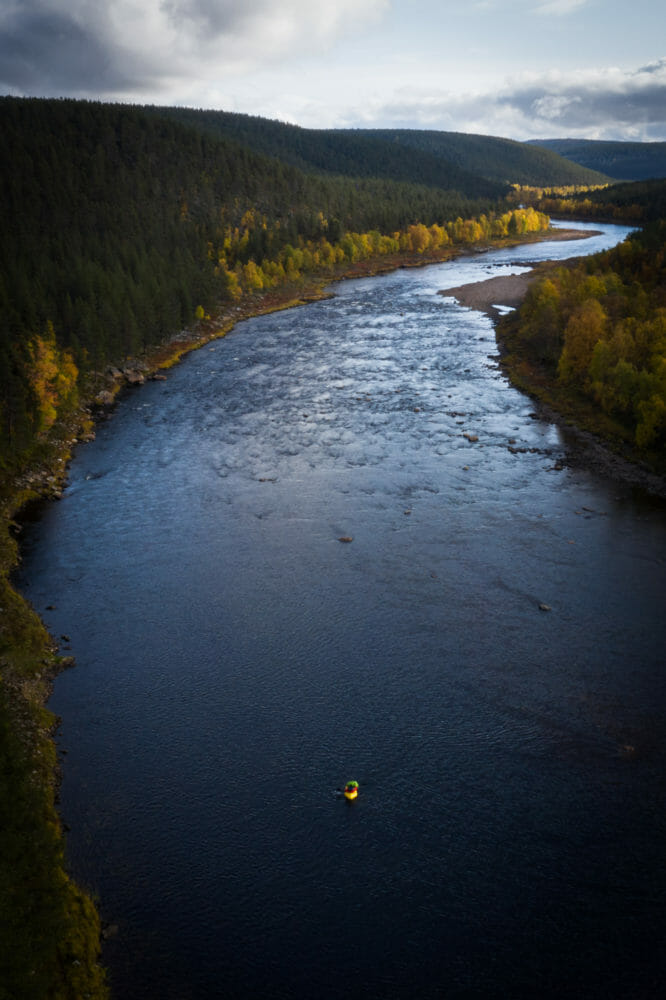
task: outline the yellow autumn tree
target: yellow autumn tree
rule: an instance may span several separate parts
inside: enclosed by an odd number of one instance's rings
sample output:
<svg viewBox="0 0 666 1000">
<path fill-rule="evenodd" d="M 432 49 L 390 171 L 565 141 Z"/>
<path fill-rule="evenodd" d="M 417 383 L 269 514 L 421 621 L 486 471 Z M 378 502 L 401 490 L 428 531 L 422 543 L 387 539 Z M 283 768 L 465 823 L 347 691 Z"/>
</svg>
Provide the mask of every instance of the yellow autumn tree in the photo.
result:
<svg viewBox="0 0 666 1000">
<path fill-rule="evenodd" d="M 243 292 L 236 272 L 224 266 L 220 268 L 219 274 L 222 280 L 222 285 L 224 293 L 227 297 L 233 301 L 237 301 L 242 298 Z"/>
<path fill-rule="evenodd" d="M 652 393 L 648 399 L 639 403 L 638 408 L 640 418 L 636 428 L 635 437 L 637 444 L 641 449 L 652 445 L 666 434 L 666 395 L 663 390 L 664 382 L 662 378 L 662 391 L 658 393 Z"/>
<path fill-rule="evenodd" d="M 418 223 L 419 224 L 410 225 L 408 230 L 410 238 L 411 249 L 418 253 L 423 253 L 430 245 L 431 235 L 428 229 L 425 225 Z"/>
<path fill-rule="evenodd" d="M 587 299 L 573 310 L 566 325 L 564 333 L 564 345 L 558 367 L 559 377 L 564 381 L 584 380 L 587 375 L 597 341 L 603 340 L 607 325 L 607 315 L 601 303 L 595 299 Z"/>
<path fill-rule="evenodd" d="M 58 415 L 59 408 L 64 404 L 73 400 L 75 396 L 78 370 L 69 351 L 58 348 L 52 323 L 48 321 L 44 335 L 34 337 L 29 346 L 29 364 L 28 379 L 37 403 L 37 433 L 46 433 L 54 423 Z"/>
<path fill-rule="evenodd" d="M 331 270 L 334 268 L 336 261 L 335 249 L 326 239 L 322 239 L 320 243 L 319 255 L 320 265 L 324 270 Z"/>
<path fill-rule="evenodd" d="M 264 275 L 261 267 L 256 264 L 254 260 L 250 259 L 243 267 L 243 276 L 245 287 L 252 291 L 258 291 L 264 289 Z"/>
<path fill-rule="evenodd" d="M 534 283 L 529 289 L 520 312 L 520 324 L 518 330 L 518 338 L 524 345 L 529 344 L 539 360 L 554 365 L 558 362 L 562 349 L 561 322 L 561 303 L 559 282 L 544 278 Z"/>
</svg>

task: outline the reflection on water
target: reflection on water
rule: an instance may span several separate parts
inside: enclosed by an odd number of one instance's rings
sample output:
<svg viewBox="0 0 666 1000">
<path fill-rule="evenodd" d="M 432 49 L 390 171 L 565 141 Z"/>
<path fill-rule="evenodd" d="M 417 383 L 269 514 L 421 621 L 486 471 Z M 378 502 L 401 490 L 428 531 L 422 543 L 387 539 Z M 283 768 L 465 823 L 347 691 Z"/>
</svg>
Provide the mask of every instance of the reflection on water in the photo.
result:
<svg viewBox="0 0 666 1000">
<path fill-rule="evenodd" d="M 105 952 L 118 998 L 188 998 L 653 997 L 665 971 L 662 946 L 665 835 L 663 618 L 666 542 L 663 504 L 566 465 L 566 443 L 501 376 L 490 321 L 437 295 L 437 291 L 537 257 L 569 256 L 570 243 L 492 253 L 433 267 L 340 284 L 332 300 L 246 322 L 227 338 L 191 356 L 163 382 L 127 394 L 114 418 L 76 458 L 66 496 L 28 533 L 22 585 L 55 634 L 69 634 L 78 667 L 58 679 L 51 707 L 62 716 L 61 745 L 67 752 L 62 800 L 73 870 L 99 895 L 104 916 L 120 930 Z M 352 805 L 334 794 L 351 777 L 362 789 Z M 604 226 L 606 246 L 622 231 Z"/>
</svg>

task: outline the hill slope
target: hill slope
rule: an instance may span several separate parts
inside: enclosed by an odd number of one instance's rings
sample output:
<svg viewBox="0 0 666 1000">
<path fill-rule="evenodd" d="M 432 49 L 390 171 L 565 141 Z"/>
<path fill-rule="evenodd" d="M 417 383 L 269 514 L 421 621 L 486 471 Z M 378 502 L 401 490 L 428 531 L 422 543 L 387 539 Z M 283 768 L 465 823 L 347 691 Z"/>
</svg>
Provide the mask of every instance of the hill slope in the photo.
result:
<svg viewBox="0 0 666 1000">
<path fill-rule="evenodd" d="M 539 149 L 511 140 L 487 136 L 429 130 L 312 130 L 254 116 L 226 112 L 175 108 L 149 108 L 150 113 L 169 116 L 206 132 L 238 141 L 256 151 L 279 159 L 303 170 L 352 177 L 377 177 L 443 187 L 473 197 L 494 197 L 513 183 L 538 186 L 589 185 L 604 183 L 607 177 L 566 160 L 554 152 Z"/>
<path fill-rule="evenodd" d="M 552 139 L 548 140 L 532 140 L 528 145 L 537 146 L 565 157 L 586 168 L 603 172 L 613 179 L 622 181 L 643 180 L 666 177 L 666 142 L 634 142 L 569 139 Z"/>
<path fill-rule="evenodd" d="M 149 112 L 170 117 L 210 134 L 239 142 L 256 152 L 278 159 L 304 171 L 358 178 L 374 177 L 438 187 L 459 192 L 469 197 L 500 197 L 506 190 L 505 178 L 488 178 L 467 167 L 464 163 L 454 163 L 437 153 L 411 146 L 408 152 L 370 131 L 346 130 L 314 130 L 259 117 L 228 112 L 177 108 L 148 108 Z"/>
<path fill-rule="evenodd" d="M 497 137 L 473 134 L 420 130 L 374 130 L 358 134 L 375 136 L 391 144 L 418 150 L 446 160 L 471 172 L 495 181 L 536 186 L 595 185 L 606 182 L 608 178 L 602 173 L 570 161 L 557 151 L 543 150 L 513 140 Z"/>
</svg>

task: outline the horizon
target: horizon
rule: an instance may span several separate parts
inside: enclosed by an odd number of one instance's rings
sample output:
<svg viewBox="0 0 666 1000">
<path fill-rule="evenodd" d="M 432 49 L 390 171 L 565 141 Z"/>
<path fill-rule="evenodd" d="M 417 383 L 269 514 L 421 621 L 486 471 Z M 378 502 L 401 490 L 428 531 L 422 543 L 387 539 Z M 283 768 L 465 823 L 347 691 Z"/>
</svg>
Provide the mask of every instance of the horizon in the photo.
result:
<svg viewBox="0 0 666 1000">
<path fill-rule="evenodd" d="M 552 138 L 651 142 L 666 141 L 666 57 L 654 45 L 663 35 L 662 14 L 650 0 L 636 0 L 628 29 L 625 6 L 617 0 L 468 0 L 339 0 L 334 8 L 318 0 L 116 0 L 98 11 L 86 0 L 3 0 L 0 16 L 0 90 L 8 96 L 71 98 L 113 103 L 185 107 L 241 113 L 313 129 L 345 128 L 430 130 L 494 136 L 522 141 Z"/>
</svg>

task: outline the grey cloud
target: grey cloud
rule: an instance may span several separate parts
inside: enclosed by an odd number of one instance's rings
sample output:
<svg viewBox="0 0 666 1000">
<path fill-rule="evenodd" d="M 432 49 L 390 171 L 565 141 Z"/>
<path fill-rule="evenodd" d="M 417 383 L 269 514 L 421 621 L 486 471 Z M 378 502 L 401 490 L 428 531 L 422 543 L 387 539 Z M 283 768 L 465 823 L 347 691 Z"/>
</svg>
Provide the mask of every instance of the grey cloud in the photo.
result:
<svg viewBox="0 0 666 1000">
<path fill-rule="evenodd" d="M 277 64 L 285 58 L 326 43 L 365 18 L 386 9 L 388 0 L 341 0 L 322 7 L 307 0 L 168 0 L 108 0 L 107 5 L 86 0 L 0 0 L 0 87 L 16 92 L 84 96 L 153 95 L 178 92 L 179 84 L 189 92 L 205 81 L 227 78 L 234 72 L 245 73 L 253 68 Z"/>
<path fill-rule="evenodd" d="M 83 26 L 67 13 L 27 4 L 0 19 L 0 85 L 17 91 L 29 92 L 37 88 L 59 94 L 96 91 L 103 92 L 125 88 L 133 82 L 122 53 L 118 51 L 112 40 L 105 37 L 100 24 Z"/>
<path fill-rule="evenodd" d="M 528 84 L 508 86 L 490 95 L 433 95 L 427 99 L 414 95 L 366 111 L 361 118 L 351 114 L 344 120 L 346 125 L 382 125 L 388 127 L 416 127 L 512 136 L 516 138 L 571 137 L 666 140 L 666 59 L 633 73 L 605 72 L 590 73 L 578 79 L 541 80 Z"/>
<path fill-rule="evenodd" d="M 666 134 L 666 81 L 649 81 L 638 87 L 631 86 L 631 78 L 627 78 L 623 87 L 575 86 L 552 88 L 527 88 L 498 96 L 496 102 L 500 107 L 516 111 L 527 120 L 535 119 L 542 125 L 548 123 L 557 128 L 561 134 L 568 130 L 610 133 L 614 131 L 643 130 L 647 133 Z"/>
<path fill-rule="evenodd" d="M 643 74 L 651 74 L 661 72 L 666 68 L 666 59 L 662 59 L 658 61 L 642 67 L 635 71 L 634 76 L 639 76 Z"/>
<path fill-rule="evenodd" d="M 236 0 L 162 0 L 160 8 L 176 26 L 187 26 L 188 30 L 194 29 L 198 35 L 207 35 L 232 34 L 237 31 L 251 19 L 255 18 L 275 5 L 269 0 L 248 0 L 244 3 L 240 3 Z"/>
</svg>

